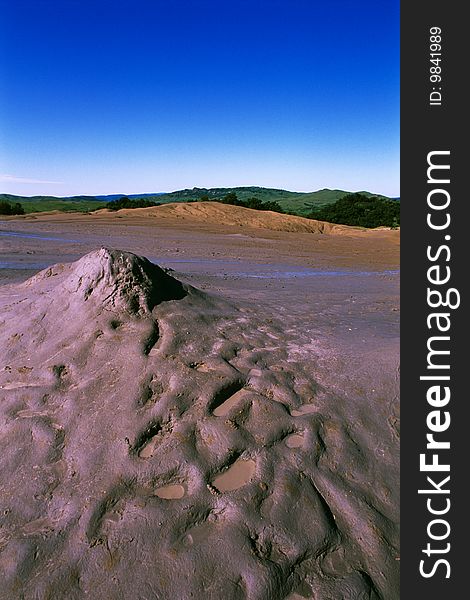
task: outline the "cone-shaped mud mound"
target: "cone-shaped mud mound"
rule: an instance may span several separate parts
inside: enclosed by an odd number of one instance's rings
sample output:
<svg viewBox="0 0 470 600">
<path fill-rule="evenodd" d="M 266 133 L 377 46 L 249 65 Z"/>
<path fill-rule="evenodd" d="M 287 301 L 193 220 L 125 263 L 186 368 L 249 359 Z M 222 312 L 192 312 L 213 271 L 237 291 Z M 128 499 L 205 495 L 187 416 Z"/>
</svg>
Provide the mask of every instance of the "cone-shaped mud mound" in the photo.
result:
<svg viewBox="0 0 470 600">
<path fill-rule="evenodd" d="M 58 277 L 59 281 L 53 285 L 56 294 L 63 297 L 64 303 L 72 303 L 78 308 L 81 303 L 88 302 L 99 305 L 109 310 L 125 310 L 132 314 L 148 314 L 156 305 L 165 300 L 174 300 L 183 298 L 186 294 L 182 284 L 170 276 L 166 272 L 143 257 L 139 257 L 131 253 L 105 248 L 90 253 L 71 265 L 59 265 L 42 271 L 24 285 L 35 286 L 51 277 Z"/>
</svg>

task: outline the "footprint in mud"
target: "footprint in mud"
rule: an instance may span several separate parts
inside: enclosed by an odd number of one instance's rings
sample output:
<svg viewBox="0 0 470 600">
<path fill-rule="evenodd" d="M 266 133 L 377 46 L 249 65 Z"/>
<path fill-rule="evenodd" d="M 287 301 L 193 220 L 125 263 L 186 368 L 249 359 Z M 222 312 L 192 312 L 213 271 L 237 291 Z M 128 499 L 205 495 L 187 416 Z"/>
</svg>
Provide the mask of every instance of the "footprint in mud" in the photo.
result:
<svg viewBox="0 0 470 600">
<path fill-rule="evenodd" d="M 159 488 L 155 491 L 155 495 L 162 499 L 168 500 L 179 499 L 183 498 L 186 492 L 185 488 L 180 484 L 169 484 Z"/>
<path fill-rule="evenodd" d="M 299 409 L 291 409 L 290 412 L 291 416 L 296 417 L 303 416 L 309 414 L 315 413 L 318 409 L 316 405 L 312 404 L 305 404 L 301 406 L 300 405 Z"/>
<path fill-rule="evenodd" d="M 233 401 L 233 405 L 230 401 L 233 397 L 243 390 L 244 383 L 238 379 L 237 380 L 226 383 L 213 393 L 209 406 L 209 411 L 216 416 L 220 416 L 225 413 L 238 401 L 238 397 Z M 223 412 L 219 413 L 221 409 Z M 229 402 L 228 406 L 225 405 Z"/>
<path fill-rule="evenodd" d="M 304 436 L 301 434 L 297 433 L 293 433 L 285 438 L 284 442 L 287 447 L 293 449 L 302 447 L 304 443 Z"/>
<path fill-rule="evenodd" d="M 226 415 L 235 406 L 239 403 L 243 401 L 249 394 L 248 390 L 241 389 L 235 393 L 226 400 L 213 409 L 213 415 L 217 417 L 221 417 Z"/>
<path fill-rule="evenodd" d="M 158 439 L 158 434 L 156 434 L 146 442 L 144 446 L 141 449 L 138 454 L 139 457 L 145 459 L 150 458 L 152 457 L 157 445 Z"/>
<path fill-rule="evenodd" d="M 155 421 L 150 423 L 147 427 L 137 438 L 135 443 L 131 449 L 132 453 L 136 454 L 141 458 L 150 458 L 154 452 L 158 441 L 159 435 L 162 431 L 162 427 L 160 422 Z"/>
<path fill-rule="evenodd" d="M 236 490 L 249 482 L 252 478 L 256 469 L 256 461 L 252 459 L 245 460 L 239 459 L 225 471 L 213 480 L 212 484 L 218 491 L 223 492 Z"/>
</svg>

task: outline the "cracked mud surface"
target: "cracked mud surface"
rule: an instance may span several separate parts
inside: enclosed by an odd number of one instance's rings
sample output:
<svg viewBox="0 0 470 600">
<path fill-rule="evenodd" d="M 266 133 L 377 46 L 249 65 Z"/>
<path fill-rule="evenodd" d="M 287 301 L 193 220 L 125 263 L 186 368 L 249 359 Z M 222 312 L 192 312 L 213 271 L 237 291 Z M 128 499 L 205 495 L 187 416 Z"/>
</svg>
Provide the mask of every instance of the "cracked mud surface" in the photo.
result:
<svg viewBox="0 0 470 600">
<path fill-rule="evenodd" d="M 195 288 L 132 254 L 102 249 L 70 264 L 51 267 L 25 282 L 0 288 L 2 351 L 0 369 L 0 470 L 0 568 L 3 583 L 0 598 L 88 598 L 300 600 L 398 599 L 398 472 L 397 385 L 389 355 L 377 360 L 373 372 L 347 352 L 336 352 L 334 338 L 320 344 L 300 322 L 261 306 Z"/>
</svg>

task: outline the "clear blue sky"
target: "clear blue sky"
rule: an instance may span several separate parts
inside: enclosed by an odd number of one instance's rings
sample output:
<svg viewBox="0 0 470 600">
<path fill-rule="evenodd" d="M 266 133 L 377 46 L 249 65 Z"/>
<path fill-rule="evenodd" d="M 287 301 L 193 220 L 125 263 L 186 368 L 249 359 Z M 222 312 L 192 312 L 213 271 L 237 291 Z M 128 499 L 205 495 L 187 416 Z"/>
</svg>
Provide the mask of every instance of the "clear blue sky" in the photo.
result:
<svg viewBox="0 0 470 600">
<path fill-rule="evenodd" d="M 157 192 L 192 187 L 253 185 L 310 191 L 326 187 L 399 195 L 399 0 L 95 0 L 0 0 L 0 192 L 54 195 Z"/>
</svg>

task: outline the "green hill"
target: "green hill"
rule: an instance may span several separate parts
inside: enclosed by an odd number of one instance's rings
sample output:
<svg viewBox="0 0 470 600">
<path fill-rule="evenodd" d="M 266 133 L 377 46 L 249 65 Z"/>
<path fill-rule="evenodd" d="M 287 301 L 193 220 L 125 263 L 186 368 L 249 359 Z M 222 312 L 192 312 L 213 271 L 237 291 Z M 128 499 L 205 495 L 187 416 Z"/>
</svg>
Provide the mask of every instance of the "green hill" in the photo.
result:
<svg viewBox="0 0 470 600">
<path fill-rule="evenodd" d="M 313 211 L 334 203 L 341 198 L 351 193 L 350 192 L 343 190 L 325 188 L 316 192 L 304 193 L 301 194 L 300 198 L 286 200 L 280 205 L 287 211 L 291 211 L 302 216 L 307 216 Z M 378 194 L 373 194 L 367 191 L 360 191 L 359 193 L 369 197 L 375 197 L 390 199 L 385 196 Z"/>
<path fill-rule="evenodd" d="M 310 215 L 313 211 L 334 203 L 351 192 L 343 190 L 324 189 L 313 192 L 294 192 L 286 190 L 251 186 L 252 187 L 196 188 L 179 190 L 167 193 L 143 194 L 137 194 L 127 195 L 132 199 L 143 199 L 160 203 L 196 201 L 205 195 L 211 200 L 220 199 L 230 193 L 235 193 L 238 199 L 244 201 L 254 197 L 264 202 L 277 202 L 285 212 L 305 216 Z M 85 212 L 104 207 L 107 202 L 118 199 L 121 195 L 93 196 L 78 196 L 63 198 L 51 196 L 38 196 L 26 197 L 7 194 L 0 194 L 0 201 L 4 200 L 14 203 L 18 202 L 22 204 L 26 213 L 59 210 L 69 212 Z M 362 190 L 361 194 L 388 199 L 387 197 L 370 193 Z"/>
<path fill-rule="evenodd" d="M 342 190 L 335 190 L 325 189 L 312 192 L 294 192 L 281 189 L 258 187 L 252 187 L 214 188 L 196 188 L 180 190 L 169 193 L 152 196 L 146 195 L 147 200 L 151 199 L 160 203 L 195 201 L 202 197 L 206 196 L 211 200 L 220 199 L 230 193 L 235 193 L 240 200 L 245 201 L 254 196 L 263 202 L 277 202 L 285 212 L 292 213 L 303 216 L 307 216 L 314 210 L 333 203 L 350 192 Z M 369 197 L 376 195 L 362 190 L 361 193 Z M 381 195 L 377 196 L 383 198 L 387 198 Z"/>
<path fill-rule="evenodd" d="M 8 194 L 0 194 L 0 201 L 7 201 L 11 203 L 21 203 L 26 213 L 40 212 L 56 210 L 67 212 L 85 212 L 95 210 L 103 206 L 103 202 L 92 196 L 77 196 L 65 198 L 50 196 L 37 196 L 27 197 Z"/>
</svg>

